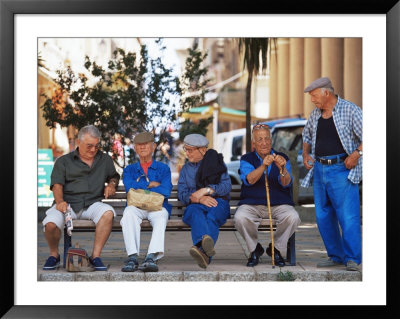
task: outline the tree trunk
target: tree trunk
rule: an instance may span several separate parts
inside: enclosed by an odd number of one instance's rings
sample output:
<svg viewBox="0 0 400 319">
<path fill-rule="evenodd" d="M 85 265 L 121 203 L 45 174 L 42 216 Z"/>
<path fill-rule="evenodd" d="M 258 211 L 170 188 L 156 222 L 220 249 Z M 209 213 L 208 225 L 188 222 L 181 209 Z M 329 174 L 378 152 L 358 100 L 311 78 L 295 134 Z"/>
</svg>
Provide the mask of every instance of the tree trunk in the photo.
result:
<svg viewBox="0 0 400 319">
<path fill-rule="evenodd" d="M 251 89 L 253 76 L 252 72 L 249 72 L 247 84 L 246 89 L 246 152 L 251 152 Z"/>
</svg>

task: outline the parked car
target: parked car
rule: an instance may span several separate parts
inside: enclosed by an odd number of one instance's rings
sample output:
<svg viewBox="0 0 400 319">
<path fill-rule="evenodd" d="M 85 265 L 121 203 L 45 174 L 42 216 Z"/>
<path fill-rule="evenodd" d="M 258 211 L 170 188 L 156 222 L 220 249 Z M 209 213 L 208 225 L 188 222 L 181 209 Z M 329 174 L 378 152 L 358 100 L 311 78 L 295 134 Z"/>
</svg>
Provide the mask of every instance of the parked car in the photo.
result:
<svg viewBox="0 0 400 319">
<path fill-rule="evenodd" d="M 228 132 L 218 133 L 217 137 L 218 147 L 218 151 L 223 154 L 224 160 L 226 164 L 232 161 L 236 161 L 240 159 L 241 155 L 245 154 L 245 146 L 246 128 L 232 130 Z"/>
<path fill-rule="evenodd" d="M 291 163 L 293 171 L 298 169 L 299 185 L 309 171 L 304 166 L 302 156 L 302 132 L 307 121 L 305 118 L 288 118 L 279 120 L 263 122 L 261 123 L 270 125 L 272 137 L 272 148 L 285 153 L 290 156 L 295 156 L 296 160 L 294 164 L 292 159 Z M 240 160 L 235 160 L 226 163 L 228 169 L 228 173 L 231 178 L 232 184 L 241 184 L 240 176 L 239 174 Z M 305 188 L 301 187 L 298 187 L 298 193 L 296 194 L 298 203 L 313 203 L 313 192 L 312 187 Z"/>
<path fill-rule="evenodd" d="M 303 163 L 302 151 L 303 149 L 302 133 L 307 120 L 305 119 L 299 119 L 299 120 L 278 124 L 272 129 L 272 147 L 277 151 L 283 152 L 291 157 L 296 157 L 291 159 L 292 171 L 297 170 L 298 180 L 298 184 L 296 181 L 296 186 L 298 189 L 298 193 L 296 194 L 298 203 L 313 203 L 313 186 L 305 188 L 299 186 L 307 174 L 308 172 Z"/>
</svg>

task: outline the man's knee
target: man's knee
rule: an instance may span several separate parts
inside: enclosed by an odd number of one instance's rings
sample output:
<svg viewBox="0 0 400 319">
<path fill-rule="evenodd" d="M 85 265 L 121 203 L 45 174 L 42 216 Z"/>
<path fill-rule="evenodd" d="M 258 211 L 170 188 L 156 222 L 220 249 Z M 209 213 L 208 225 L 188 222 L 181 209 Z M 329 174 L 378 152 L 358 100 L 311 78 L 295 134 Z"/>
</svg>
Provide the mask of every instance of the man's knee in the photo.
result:
<svg viewBox="0 0 400 319">
<path fill-rule="evenodd" d="M 245 210 L 246 209 L 241 209 L 241 207 L 239 207 L 235 213 L 234 216 L 234 221 L 235 225 L 242 225 L 247 219 L 248 221 L 248 217 Z"/>
<path fill-rule="evenodd" d="M 44 228 L 44 232 L 49 233 L 47 234 L 52 234 L 61 233 L 61 231 L 56 224 L 52 222 L 49 222 L 45 224 Z"/>
<path fill-rule="evenodd" d="M 109 210 L 105 212 L 101 217 L 99 221 L 99 222 L 112 223 L 113 219 L 114 219 L 114 215 L 112 211 L 110 210 Z"/>
<path fill-rule="evenodd" d="M 167 223 L 169 218 L 169 214 L 167 210 L 164 208 L 163 207 L 163 211 L 162 209 L 160 216 L 161 214 L 162 218 L 165 222 L 166 223 Z"/>
<path fill-rule="evenodd" d="M 234 216 L 234 222 L 235 226 L 238 225 L 239 225 L 243 224 L 244 220 L 244 216 L 240 214 L 239 214 L 236 212 Z"/>
<path fill-rule="evenodd" d="M 296 227 L 300 225 L 301 221 L 299 215 L 296 211 L 293 211 L 289 216 L 288 214 L 287 219 L 289 223 L 290 224 Z"/>
</svg>

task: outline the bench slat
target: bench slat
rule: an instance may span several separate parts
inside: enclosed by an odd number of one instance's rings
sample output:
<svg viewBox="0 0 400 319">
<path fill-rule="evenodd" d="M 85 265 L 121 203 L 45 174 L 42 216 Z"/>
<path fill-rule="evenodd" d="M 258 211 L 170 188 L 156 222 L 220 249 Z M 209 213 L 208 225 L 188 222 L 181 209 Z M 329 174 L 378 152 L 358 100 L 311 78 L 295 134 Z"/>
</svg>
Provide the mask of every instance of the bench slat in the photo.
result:
<svg viewBox="0 0 400 319">
<path fill-rule="evenodd" d="M 240 192 L 241 186 L 242 185 L 240 185 L 234 184 L 236 185 L 232 185 L 232 191 L 234 192 L 238 192 L 236 191 Z M 124 185 L 119 185 L 117 188 L 117 192 L 125 192 L 125 189 Z M 172 193 L 173 192 L 178 190 L 178 185 L 173 185 L 172 189 Z"/>
<path fill-rule="evenodd" d="M 73 224 L 74 230 L 84 229 L 86 230 L 95 229 L 95 225 L 93 221 L 87 220 L 73 220 Z M 174 218 L 168 220 L 167 227 L 170 228 L 186 228 L 190 229 L 191 228 L 180 219 L 172 219 Z M 227 219 L 226 223 L 220 227 L 222 228 L 234 228 L 234 219 Z M 122 229 L 120 222 L 120 218 L 117 217 L 113 222 L 113 230 Z M 147 220 L 143 220 L 141 225 L 142 229 L 152 229 L 151 223 Z M 262 219 L 260 223 L 260 227 L 269 229 L 269 219 Z M 275 220 L 273 220 L 273 226 L 277 226 Z"/>
<path fill-rule="evenodd" d="M 105 201 L 120 200 L 126 200 L 126 193 L 124 192 L 117 192 L 117 193 L 108 199 L 104 199 Z M 230 192 L 230 195 L 231 199 L 240 199 L 240 192 Z M 178 194 L 176 193 L 171 193 L 169 200 L 177 200 L 178 198 Z"/>
</svg>

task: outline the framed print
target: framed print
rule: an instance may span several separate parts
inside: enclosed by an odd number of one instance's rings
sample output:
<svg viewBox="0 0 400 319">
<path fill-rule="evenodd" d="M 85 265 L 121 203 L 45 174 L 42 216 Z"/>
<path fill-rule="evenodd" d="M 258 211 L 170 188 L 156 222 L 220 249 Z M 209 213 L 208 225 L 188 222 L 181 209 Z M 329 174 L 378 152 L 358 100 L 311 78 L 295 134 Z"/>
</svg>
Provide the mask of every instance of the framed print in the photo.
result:
<svg viewBox="0 0 400 319">
<path fill-rule="evenodd" d="M 21 317 L 72 317 L 81 315 L 86 311 L 101 318 L 137 316 L 156 317 L 163 315 L 181 316 L 186 313 L 190 316 L 205 315 L 211 311 L 220 316 L 233 311 L 244 316 L 250 311 L 282 313 L 281 307 L 272 307 L 268 310 L 263 307 L 233 307 L 234 305 L 249 306 L 239 301 L 238 294 L 244 293 L 268 296 L 277 286 L 270 284 L 249 286 L 239 283 L 229 287 L 221 285 L 209 286 L 199 282 L 197 286 L 166 284 L 130 287 L 108 283 L 38 283 L 36 279 L 36 259 L 32 260 L 31 243 L 37 239 L 27 231 L 37 207 L 28 208 L 37 195 L 35 188 L 24 186 L 36 184 L 37 155 L 36 136 L 30 131 L 37 107 L 35 68 L 37 64 L 36 43 L 38 37 L 171 37 L 260 36 L 267 35 L 296 37 L 325 35 L 329 37 L 361 34 L 376 40 L 379 45 L 366 41 L 365 52 L 366 62 L 363 66 L 368 86 L 364 91 L 370 106 L 366 106 L 369 131 L 364 135 L 372 138 L 366 142 L 364 155 L 372 157 L 367 165 L 372 169 L 369 186 L 371 204 L 374 208 L 366 218 L 371 228 L 368 233 L 367 247 L 363 247 L 370 259 L 374 259 L 374 267 L 365 273 L 365 281 L 354 288 L 359 293 L 370 282 L 381 281 L 377 287 L 386 293 L 386 300 L 377 294 L 378 303 L 362 303 L 358 297 L 348 298 L 348 284 L 320 286 L 316 283 L 292 283 L 293 296 L 301 299 L 309 296 L 303 305 L 335 305 L 331 311 L 340 313 L 342 305 L 379 305 L 378 311 L 394 311 L 395 302 L 393 294 L 397 280 L 394 274 L 393 252 L 397 251 L 394 226 L 396 227 L 395 185 L 398 169 L 399 104 L 400 4 L 396 1 L 339 1 L 332 5 L 299 1 L 259 5 L 254 1 L 246 2 L 246 8 L 210 1 L 194 4 L 181 1 L 127 1 L 121 0 L 89 1 L 38 1 L 0 1 L 1 44 L 0 49 L 0 111 L 2 186 L 2 200 L 1 235 L 2 251 L 1 274 L 2 305 L 0 314 L 6 318 Z M 167 301 L 154 300 L 146 303 L 127 303 L 120 295 L 129 290 L 150 293 L 150 287 L 164 293 Z M 76 286 L 83 290 L 108 290 L 108 295 L 95 304 L 91 298 L 79 298 L 69 301 Z M 285 314 L 309 313 L 308 307 L 285 307 Z M 335 290 L 337 295 L 326 297 L 338 299 L 317 301 L 317 294 L 329 290 Z M 206 296 L 203 303 L 188 297 L 198 288 Z M 363 25 L 371 20 L 368 31 L 351 31 L 362 29 L 352 19 Z M 278 305 L 301 305 L 289 298 Z M 58 303 L 50 294 L 59 295 Z M 366 309 L 357 307 L 357 314 Z M 268 300 L 259 306 L 269 305 Z M 218 295 L 227 295 L 217 299 Z"/>
</svg>

